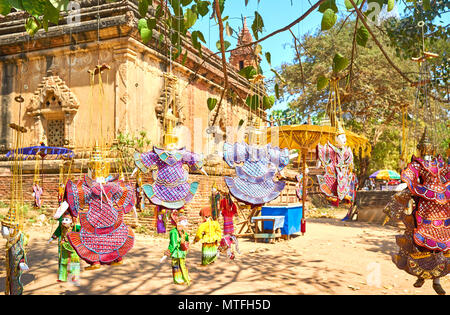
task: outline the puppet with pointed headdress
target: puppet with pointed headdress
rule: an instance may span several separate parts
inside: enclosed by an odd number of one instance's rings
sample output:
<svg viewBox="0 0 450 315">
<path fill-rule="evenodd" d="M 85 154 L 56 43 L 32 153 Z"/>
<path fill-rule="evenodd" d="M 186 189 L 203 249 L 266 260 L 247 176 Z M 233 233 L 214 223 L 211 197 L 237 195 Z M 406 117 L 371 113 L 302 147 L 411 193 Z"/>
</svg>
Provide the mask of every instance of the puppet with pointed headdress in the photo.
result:
<svg viewBox="0 0 450 315">
<path fill-rule="evenodd" d="M 214 263 L 217 258 L 218 249 L 219 243 L 222 238 L 222 232 L 218 221 L 212 219 L 212 212 L 211 207 L 205 207 L 201 209 L 199 214 L 202 218 L 204 222 L 198 227 L 194 241 L 194 244 L 202 240 L 202 266 L 206 266 L 210 264 Z"/>
<path fill-rule="evenodd" d="M 70 243 L 67 236 L 69 232 L 80 232 L 80 226 L 77 222 L 77 218 L 76 214 L 72 212 L 67 203 L 63 202 L 57 210 L 54 216 L 54 220 L 58 220 L 58 226 L 49 241 L 49 243 L 54 240 L 58 240 L 58 282 L 71 282 L 75 284 L 79 284 L 80 266 L 80 258 Z"/>
<path fill-rule="evenodd" d="M 165 252 L 165 257 L 170 257 L 171 261 L 173 280 L 175 284 L 182 285 L 190 285 L 190 279 L 188 271 L 186 265 L 186 260 L 187 254 L 189 247 L 189 237 L 186 230 L 188 226 L 188 222 L 186 217 L 175 210 L 171 212 L 171 220 L 174 227 L 169 233 L 169 244 L 168 248 Z"/>
<path fill-rule="evenodd" d="M 169 216 L 171 211 L 176 210 L 183 212 L 184 206 L 192 200 L 197 191 L 199 184 L 198 182 L 188 183 L 189 172 L 182 167 L 186 164 L 192 172 L 200 170 L 206 174 L 203 169 L 204 162 L 202 155 L 187 151 L 185 148 L 177 149 L 178 141 L 178 137 L 175 133 L 172 125 L 170 123 L 164 138 L 164 148 L 159 148 L 155 146 L 152 150 L 146 153 L 136 153 L 134 157 L 136 167 L 135 172 L 147 173 L 152 171 L 154 175 L 154 183 L 141 185 L 143 192 L 150 202 L 156 206 L 157 228 L 158 233 L 166 233 L 165 218 Z"/>
<path fill-rule="evenodd" d="M 320 190 L 333 204 L 337 205 L 341 202 L 349 202 L 350 204 L 354 202 L 357 180 L 355 175 L 353 172 L 353 154 L 351 149 L 346 145 L 347 141 L 345 131 L 339 122 L 336 137 L 336 145 L 334 145 L 329 142 L 323 146 L 319 144 L 317 147 L 317 156 L 325 172 L 323 175 L 317 175 Z"/>
<path fill-rule="evenodd" d="M 450 166 L 441 156 L 433 157 L 433 147 L 426 134 L 426 129 L 418 146 L 421 157 L 412 156 L 411 161 L 401 173 L 402 181 L 406 183 L 408 187 L 394 196 L 384 210 L 389 219 L 401 220 L 406 228 L 405 233 L 396 237 L 396 242 L 399 247 L 399 253 L 393 256 L 393 260 L 397 267 L 416 277 L 415 287 L 422 287 L 426 279 L 433 279 L 433 289 L 442 296 L 445 292 L 440 283 L 440 279 L 450 273 Z M 413 200 L 411 212 L 410 204 Z"/>
<path fill-rule="evenodd" d="M 74 216 L 79 218 L 80 230 L 67 232 L 67 237 L 71 245 L 81 259 L 91 265 L 84 269 L 98 269 L 102 265 L 114 265 L 121 264 L 124 257 L 134 244 L 134 234 L 131 228 L 124 223 L 123 216 L 135 208 L 135 192 L 133 188 L 117 177 L 108 176 L 109 172 L 109 165 L 99 148 L 95 148 L 91 157 L 90 166 L 94 179 L 87 175 L 76 184 L 69 180 L 66 185 L 64 201 L 60 207 L 67 207 Z"/>
<path fill-rule="evenodd" d="M 18 218 L 20 210 L 18 205 L 14 203 L 9 210 L 6 216 L 1 223 L 1 231 L 2 235 L 6 240 L 6 253 L 5 257 L 6 263 L 6 274 L 5 295 L 21 295 L 23 292 L 23 284 L 21 280 L 22 273 L 28 270 L 27 260 L 25 250 L 26 237 L 23 231 L 22 224 Z"/>
</svg>

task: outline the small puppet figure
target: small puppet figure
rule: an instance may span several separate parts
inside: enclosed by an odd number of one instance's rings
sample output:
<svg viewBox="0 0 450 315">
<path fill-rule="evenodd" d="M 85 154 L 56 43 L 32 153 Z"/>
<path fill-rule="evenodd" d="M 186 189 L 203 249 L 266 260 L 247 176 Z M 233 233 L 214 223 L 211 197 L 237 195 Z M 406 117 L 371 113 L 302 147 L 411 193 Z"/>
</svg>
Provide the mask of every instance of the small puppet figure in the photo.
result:
<svg viewBox="0 0 450 315">
<path fill-rule="evenodd" d="M 233 202 L 229 193 L 225 193 L 227 194 L 220 201 L 220 210 L 222 215 L 224 219 L 224 227 L 223 231 L 224 235 L 233 235 L 234 233 L 234 227 L 233 218 L 237 213 L 237 207 L 235 203 Z"/>
<path fill-rule="evenodd" d="M 240 253 L 238 246 L 238 241 L 234 234 L 234 227 L 233 218 L 237 213 L 237 206 L 233 202 L 229 193 L 224 193 L 224 198 L 220 202 L 220 208 L 224 221 L 223 236 L 220 243 L 219 249 L 219 253 L 226 253 L 227 257 L 232 260 L 236 257 L 232 249 L 232 245 L 234 244 L 238 253 Z"/>
<path fill-rule="evenodd" d="M 57 239 L 58 241 L 58 282 L 71 282 L 76 285 L 79 285 L 80 265 L 80 258 L 69 242 L 67 235 L 70 232 L 79 232 L 81 227 L 76 222 L 76 217 L 72 214 L 67 202 L 63 202 L 57 210 L 53 218 L 59 221 L 59 225 L 48 242 L 49 243 Z"/>
<path fill-rule="evenodd" d="M 221 240 L 218 250 L 219 253 L 226 253 L 227 257 L 231 260 L 234 260 L 235 256 L 235 254 L 233 250 L 232 251 L 232 246 L 234 243 L 237 254 L 240 254 L 237 237 L 233 235 L 225 235 Z"/>
<path fill-rule="evenodd" d="M 32 195 L 34 198 L 34 207 L 38 209 L 40 209 L 42 206 L 42 201 L 41 197 L 43 193 L 43 189 L 40 187 L 38 183 L 34 183 L 33 186 L 33 191 Z"/>
<path fill-rule="evenodd" d="M 137 171 L 136 174 L 136 183 L 135 187 L 136 197 L 136 208 L 142 211 L 145 209 L 145 200 L 143 191 L 142 186 L 142 175 L 140 171 Z"/>
<path fill-rule="evenodd" d="M 5 295 L 22 295 L 23 291 L 23 284 L 21 281 L 21 277 L 24 272 L 29 270 L 25 251 L 26 241 L 26 236 L 22 230 L 22 227 L 17 218 L 16 214 L 17 210 L 15 207 L 11 207 L 6 217 L 1 221 L 1 234 L 6 240 L 6 249 L 5 260 L 6 266 Z"/>
<path fill-rule="evenodd" d="M 166 233 L 166 229 L 164 217 L 165 217 L 166 213 L 167 210 L 162 207 L 158 206 L 156 206 L 156 210 L 155 208 L 157 220 L 156 221 L 157 232 L 158 234 L 162 234 Z"/>
<path fill-rule="evenodd" d="M 212 213 L 212 219 L 217 221 L 219 219 L 220 215 L 220 200 L 221 196 L 216 184 L 215 182 L 211 190 L 211 197 L 210 197 Z"/>
<path fill-rule="evenodd" d="M 212 220 L 211 207 L 206 207 L 201 210 L 199 214 L 202 218 L 204 222 L 200 225 L 198 229 L 194 240 L 194 244 L 198 242 L 198 241 L 202 241 L 202 266 L 206 266 L 210 264 L 214 263 L 217 258 L 218 248 L 219 243 L 222 238 L 222 232 L 218 221 Z"/>
<path fill-rule="evenodd" d="M 178 211 L 174 210 L 171 215 L 172 224 L 175 226 L 169 233 L 169 238 L 170 240 L 168 248 L 165 252 L 165 255 L 162 260 L 169 256 L 172 260 L 171 262 L 172 268 L 173 280 L 175 284 L 180 285 L 190 285 L 190 279 L 186 265 L 186 260 L 187 254 L 189 247 L 189 237 L 186 231 L 188 226 L 188 222 L 186 217 L 178 213 Z"/>
</svg>

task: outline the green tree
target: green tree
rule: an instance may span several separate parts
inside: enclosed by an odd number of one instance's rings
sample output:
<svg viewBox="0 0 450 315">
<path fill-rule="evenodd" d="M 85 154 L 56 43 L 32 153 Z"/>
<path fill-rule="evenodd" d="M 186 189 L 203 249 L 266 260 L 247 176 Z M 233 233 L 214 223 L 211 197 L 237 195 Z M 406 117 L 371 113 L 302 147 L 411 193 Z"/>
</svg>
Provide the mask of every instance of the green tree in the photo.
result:
<svg viewBox="0 0 450 315">
<path fill-rule="evenodd" d="M 144 131 L 140 131 L 138 135 L 134 135 L 127 133 L 120 132 L 117 138 L 117 142 L 112 145 L 111 150 L 123 163 L 124 171 L 131 172 L 134 168 L 134 153 L 137 152 L 142 153 L 148 151 L 151 145 L 151 140 L 147 138 L 147 133 Z"/>
<path fill-rule="evenodd" d="M 409 114 L 406 119 L 409 154 L 413 148 L 415 139 L 419 139 L 430 114 L 426 109 L 423 94 L 407 83 L 389 63 L 375 43 L 370 39 L 354 53 L 354 60 L 348 60 L 340 71 L 336 72 L 336 56 L 351 56 L 354 49 L 352 38 L 355 28 L 355 20 L 344 23 L 341 19 L 338 23 L 343 27 L 307 34 L 301 40 L 301 67 L 298 57 L 291 63 L 282 65 L 280 72 L 283 82 L 277 81 L 280 87 L 282 99 L 289 102 L 289 109 L 283 113 L 303 122 L 308 117 L 322 117 L 329 113 L 330 79 L 339 79 L 338 87 L 340 98 L 342 115 L 346 128 L 367 137 L 372 145 L 373 149 L 370 165 L 360 159 L 356 153 L 357 168 L 362 178 L 370 172 L 382 168 L 398 169 L 402 136 L 402 107 L 407 106 Z M 394 48 L 388 45 L 389 40 L 382 31 L 377 29 L 374 32 L 380 42 L 400 70 L 417 77 L 417 63 L 396 56 Z M 447 121 L 448 110 L 440 103 L 430 100 L 438 118 L 434 122 Z M 450 134 L 447 128 L 435 142 L 440 143 Z"/>
</svg>

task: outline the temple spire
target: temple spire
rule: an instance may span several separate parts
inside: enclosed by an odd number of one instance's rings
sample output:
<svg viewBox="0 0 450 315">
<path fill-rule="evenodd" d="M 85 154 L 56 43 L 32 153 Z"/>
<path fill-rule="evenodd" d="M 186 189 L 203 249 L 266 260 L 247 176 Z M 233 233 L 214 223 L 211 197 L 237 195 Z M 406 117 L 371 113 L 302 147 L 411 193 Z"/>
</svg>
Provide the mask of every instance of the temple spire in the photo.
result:
<svg viewBox="0 0 450 315">
<path fill-rule="evenodd" d="M 253 42 L 253 37 L 247 25 L 247 19 L 248 18 L 244 17 L 243 22 L 243 26 L 238 36 L 237 49 L 231 52 L 229 61 L 232 66 L 239 71 L 246 67 L 251 66 L 257 68 L 261 59 L 258 55 L 258 57 L 255 56 L 255 45 L 246 46 L 239 49 L 239 47 L 247 45 Z"/>
</svg>

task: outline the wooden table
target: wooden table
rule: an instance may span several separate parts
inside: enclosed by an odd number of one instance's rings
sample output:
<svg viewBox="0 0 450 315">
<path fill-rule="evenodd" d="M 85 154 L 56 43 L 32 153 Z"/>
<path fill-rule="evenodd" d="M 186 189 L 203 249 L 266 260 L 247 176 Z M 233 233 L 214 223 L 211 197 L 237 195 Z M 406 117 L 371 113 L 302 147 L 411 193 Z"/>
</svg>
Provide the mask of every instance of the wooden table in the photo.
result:
<svg viewBox="0 0 450 315">
<path fill-rule="evenodd" d="M 253 236 L 255 243 L 260 239 L 266 240 L 270 240 L 272 244 L 276 239 L 281 237 L 281 228 L 284 222 L 284 217 L 280 216 L 262 216 L 260 217 L 254 217 L 250 220 L 255 223 L 255 230 Z M 264 222 L 272 222 L 272 230 L 264 230 Z M 282 219 L 281 227 L 275 225 L 276 221 Z"/>
</svg>

